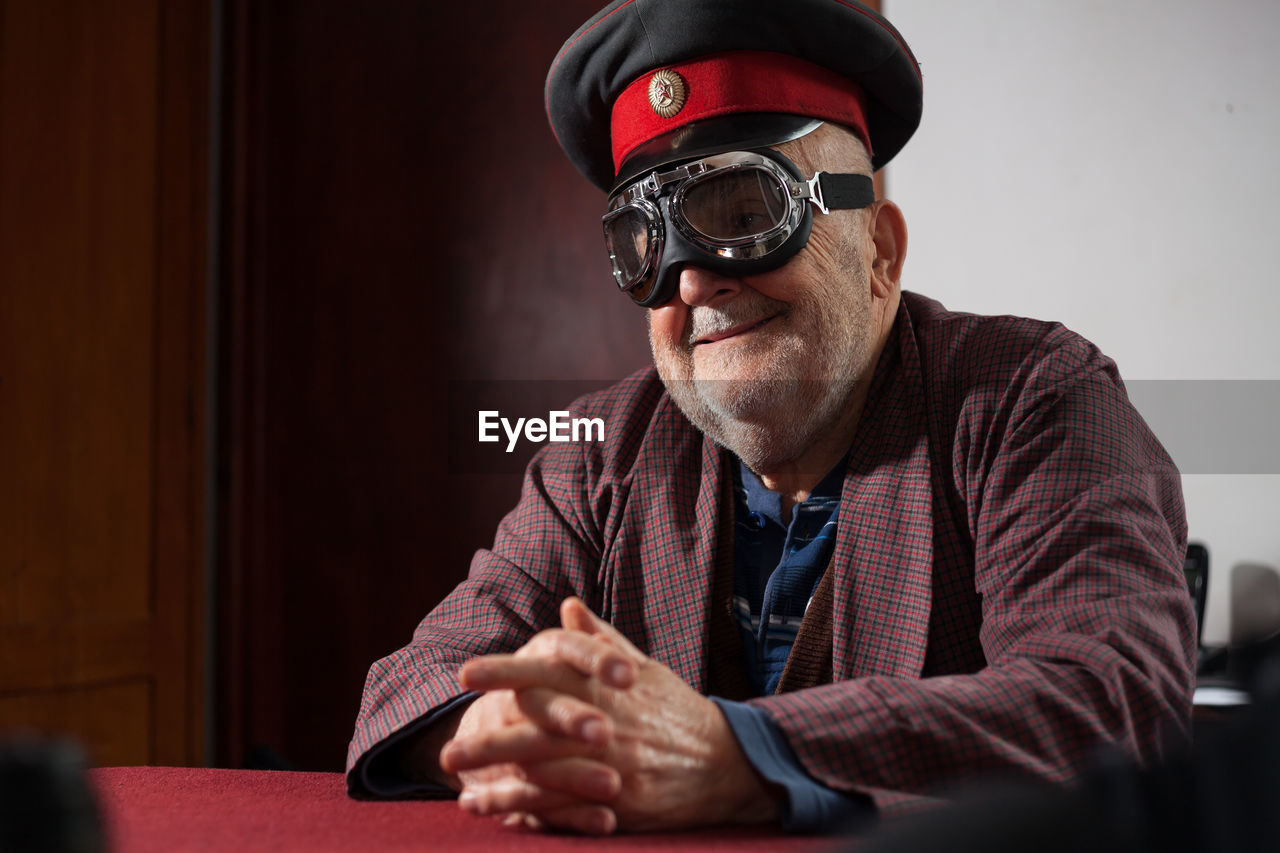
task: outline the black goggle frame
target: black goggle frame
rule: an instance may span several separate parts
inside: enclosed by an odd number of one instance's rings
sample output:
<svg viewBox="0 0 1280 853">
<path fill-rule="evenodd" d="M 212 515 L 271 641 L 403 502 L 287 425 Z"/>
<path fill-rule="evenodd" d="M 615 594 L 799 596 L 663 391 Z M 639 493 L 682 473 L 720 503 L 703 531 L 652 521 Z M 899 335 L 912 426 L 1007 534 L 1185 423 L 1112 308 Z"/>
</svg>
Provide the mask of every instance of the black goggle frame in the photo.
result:
<svg viewBox="0 0 1280 853">
<path fill-rule="evenodd" d="M 674 296 L 681 268 L 688 263 L 733 278 L 777 269 L 797 254 L 807 243 L 812 224 L 812 207 L 825 214 L 833 209 L 861 209 L 875 202 L 873 181 L 868 175 L 818 172 L 806 181 L 793 162 L 773 149 L 724 152 L 653 171 L 634 180 L 613 195 L 602 223 L 616 285 L 639 305 L 649 307 L 665 304 Z M 690 192 L 711 179 L 745 170 L 755 170 L 771 177 L 787 201 L 787 209 L 777 222 L 762 231 L 731 238 L 711 236 L 697 229 L 684 214 L 684 202 Z M 645 251 L 638 268 L 628 275 L 613 243 L 612 225 L 621 217 L 640 215 L 646 234 Z"/>
</svg>

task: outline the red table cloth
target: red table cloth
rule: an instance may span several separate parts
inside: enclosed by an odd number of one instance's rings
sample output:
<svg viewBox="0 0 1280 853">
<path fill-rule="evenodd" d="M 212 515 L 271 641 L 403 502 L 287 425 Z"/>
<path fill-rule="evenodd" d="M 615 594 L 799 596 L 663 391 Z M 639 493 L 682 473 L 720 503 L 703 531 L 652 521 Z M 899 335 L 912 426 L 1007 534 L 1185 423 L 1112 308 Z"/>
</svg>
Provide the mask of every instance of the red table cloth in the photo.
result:
<svg viewBox="0 0 1280 853">
<path fill-rule="evenodd" d="M 787 837 L 775 829 L 748 827 L 667 834 L 592 838 L 501 827 L 494 819 L 471 817 L 450 801 L 367 802 L 348 799 L 342 774 L 151 767 L 118 767 L 92 770 L 89 775 L 103 813 L 111 851 L 122 853 L 195 850 L 248 852 L 253 851 L 521 851 L 527 853 L 599 850 L 826 851 L 846 846 L 835 838 Z"/>
</svg>

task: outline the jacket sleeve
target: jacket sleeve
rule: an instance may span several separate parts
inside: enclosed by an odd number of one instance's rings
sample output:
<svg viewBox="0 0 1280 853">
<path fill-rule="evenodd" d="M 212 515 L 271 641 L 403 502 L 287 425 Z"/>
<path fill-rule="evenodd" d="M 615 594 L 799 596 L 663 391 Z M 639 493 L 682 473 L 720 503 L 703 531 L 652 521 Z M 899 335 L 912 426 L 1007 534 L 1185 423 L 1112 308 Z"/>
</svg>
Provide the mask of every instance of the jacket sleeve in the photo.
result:
<svg viewBox="0 0 1280 853">
<path fill-rule="evenodd" d="M 972 548 L 973 588 L 981 600 L 980 643 L 986 666 L 974 672 L 911 679 L 871 676 L 754 700 L 783 732 L 810 776 L 836 790 L 869 794 L 884 813 L 908 810 L 939 789 L 995 775 L 1066 781 L 1106 748 L 1145 764 L 1188 738 L 1194 675 L 1194 617 L 1181 569 L 1187 539 L 1179 473 L 1129 401 L 1111 363 L 1079 338 L 1026 364 L 1016 380 L 985 403 L 977 388 L 953 423 L 953 436 L 942 439 L 953 473 L 942 487 L 956 497 Z M 933 601 L 933 620 L 945 603 Z"/>
<path fill-rule="evenodd" d="M 565 597 L 576 594 L 591 603 L 599 558 L 596 534 L 587 516 L 585 469 L 580 461 L 560 458 L 580 452 L 571 444 L 557 444 L 540 451 L 526 471 L 520 503 L 500 522 L 492 548 L 476 552 L 467 579 L 445 598 L 418 626 L 409 645 L 374 663 L 368 674 L 347 762 L 348 788 L 354 794 L 371 794 L 362 778 L 366 763 L 378 745 L 464 694 L 455 674 L 464 662 L 477 655 L 515 651 L 542 628 L 558 624 L 558 606 Z"/>
</svg>

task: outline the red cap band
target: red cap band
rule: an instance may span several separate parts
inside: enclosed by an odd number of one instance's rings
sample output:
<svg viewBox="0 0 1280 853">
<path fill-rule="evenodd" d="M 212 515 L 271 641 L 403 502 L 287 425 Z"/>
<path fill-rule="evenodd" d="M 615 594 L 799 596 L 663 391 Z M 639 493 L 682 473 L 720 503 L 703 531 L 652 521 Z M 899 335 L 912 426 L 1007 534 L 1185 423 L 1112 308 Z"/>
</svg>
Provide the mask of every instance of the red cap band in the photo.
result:
<svg viewBox="0 0 1280 853">
<path fill-rule="evenodd" d="M 850 79 L 808 61 L 784 54 L 754 51 L 734 51 L 710 55 L 665 67 L 679 76 L 677 81 L 666 75 L 655 84 L 654 77 L 665 69 L 653 69 L 626 87 L 613 105 L 611 120 L 612 150 L 615 173 L 638 146 L 700 119 L 743 113 L 780 113 L 807 116 L 839 123 L 857 134 L 871 154 L 865 115 L 865 97 L 860 87 Z"/>
</svg>

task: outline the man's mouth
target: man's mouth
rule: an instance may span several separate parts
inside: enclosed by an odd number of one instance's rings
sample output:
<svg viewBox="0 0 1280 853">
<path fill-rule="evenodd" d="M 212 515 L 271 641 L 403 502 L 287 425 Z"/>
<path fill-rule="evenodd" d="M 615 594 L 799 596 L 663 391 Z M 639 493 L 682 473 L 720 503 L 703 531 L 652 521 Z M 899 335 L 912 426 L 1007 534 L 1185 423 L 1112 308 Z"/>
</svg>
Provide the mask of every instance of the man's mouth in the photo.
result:
<svg viewBox="0 0 1280 853">
<path fill-rule="evenodd" d="M 759 320 L 750 321 L 736 325 L 727 329 L 703 336 L 694 341 L 694 346 L 705 344 L 715 343 L 757 330 L 773 320 L 780 315 L 774 314 Z"/>
</svg>

